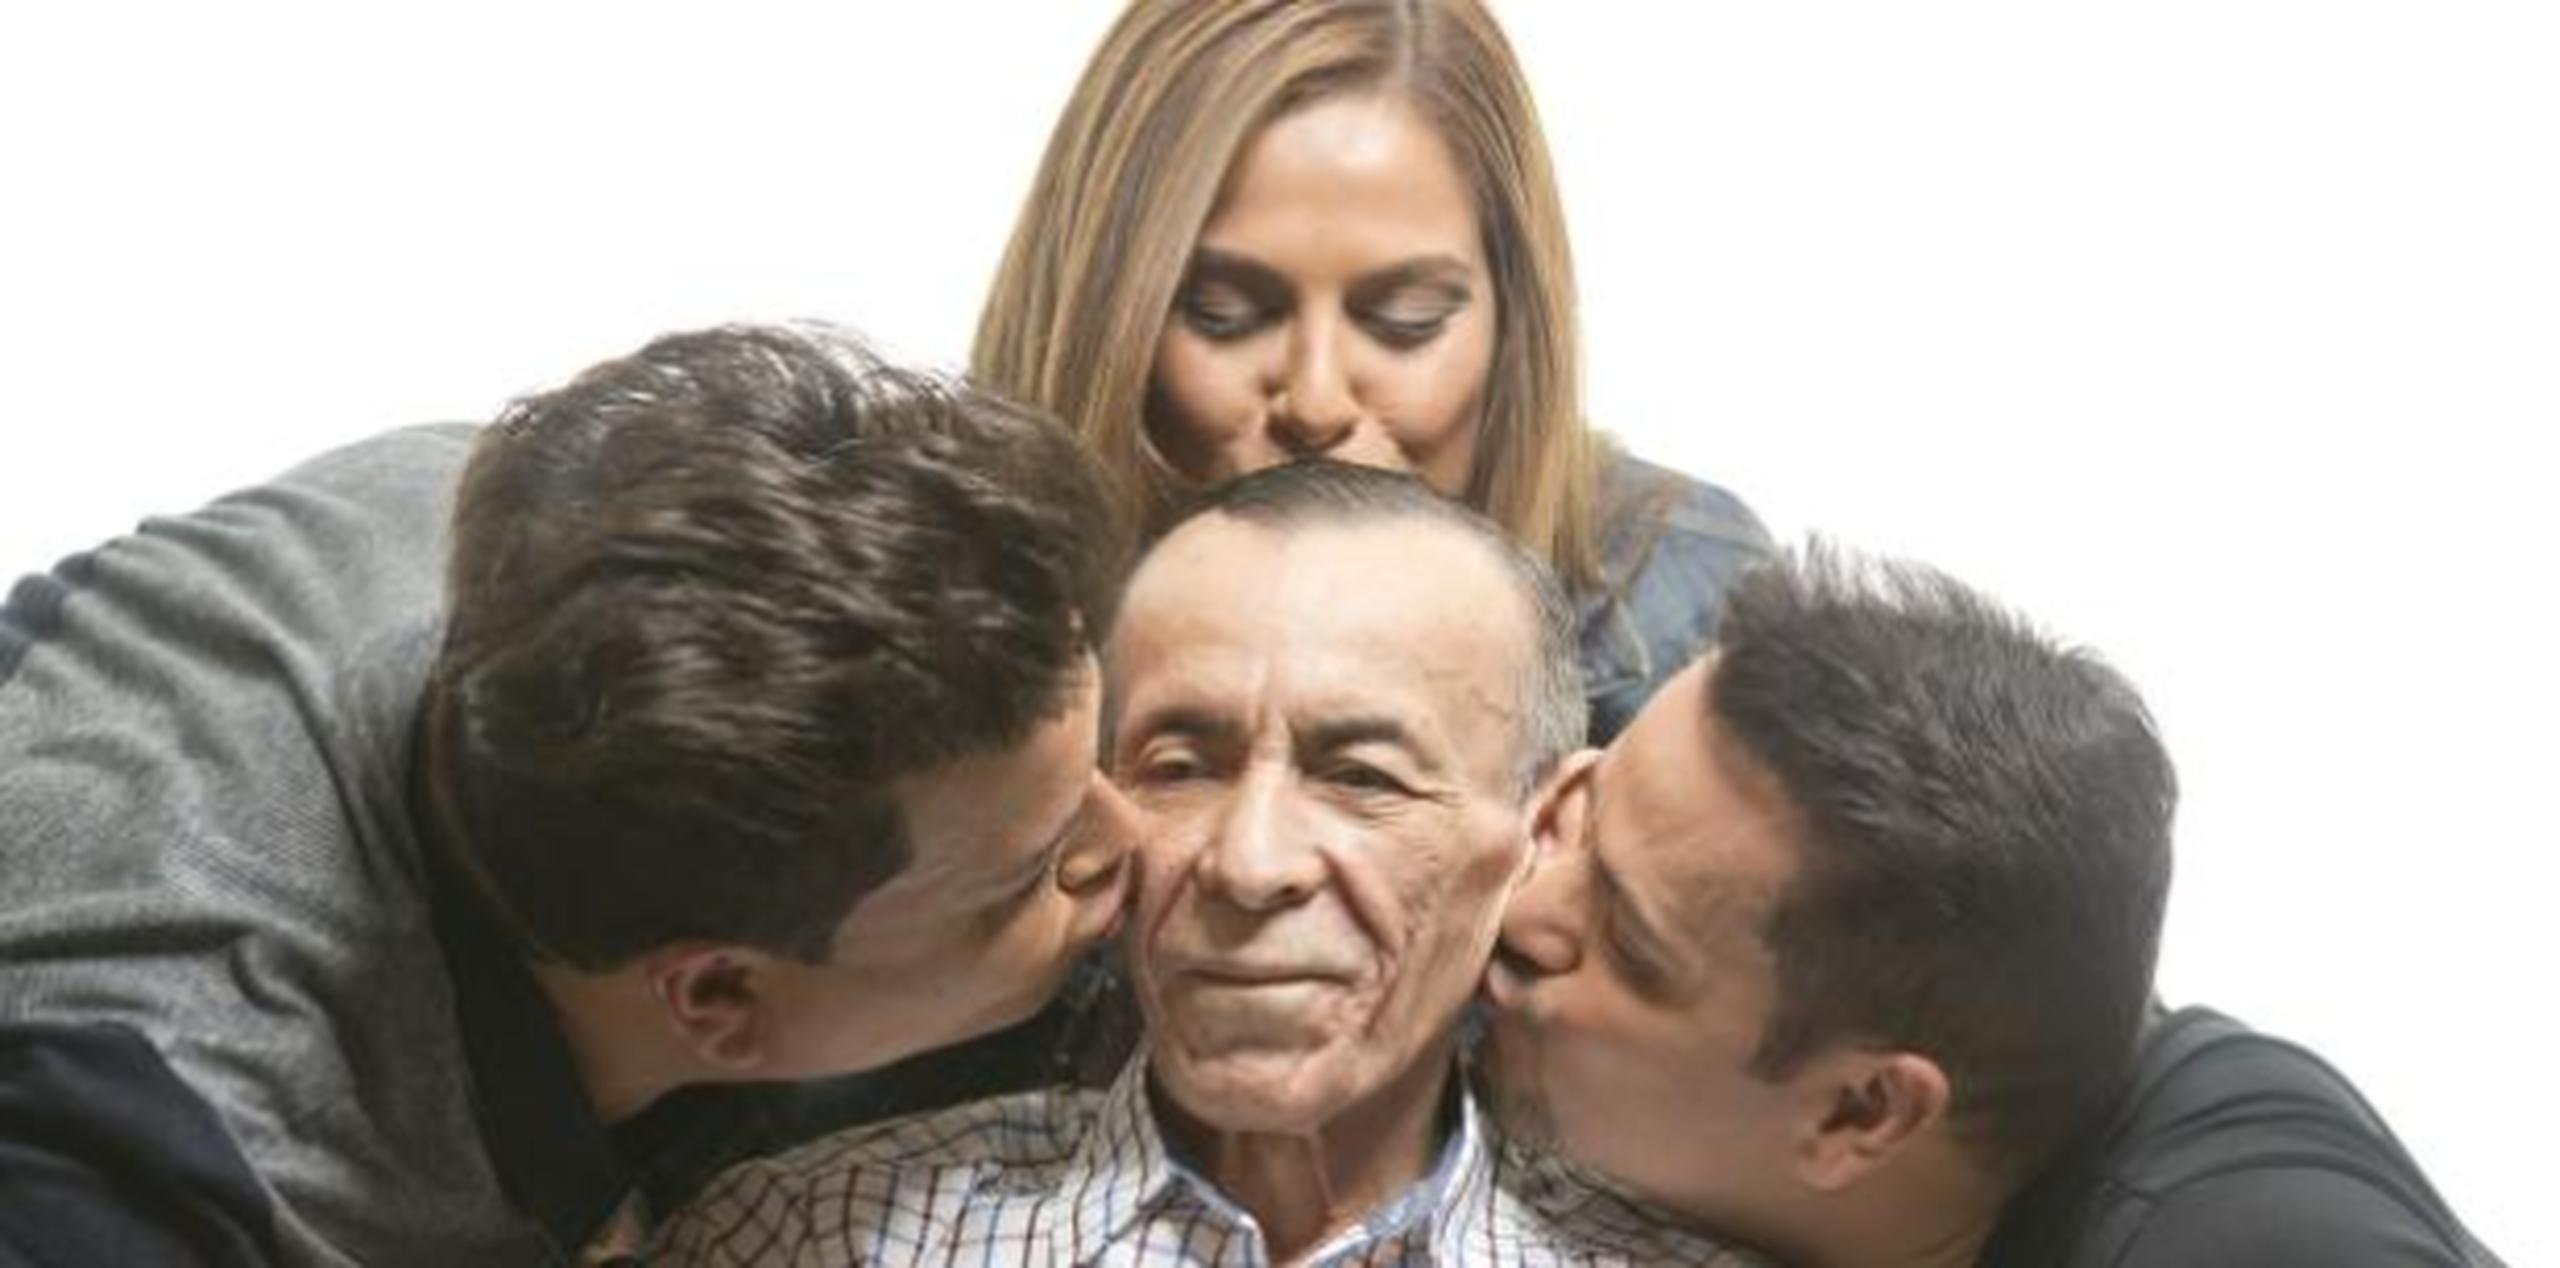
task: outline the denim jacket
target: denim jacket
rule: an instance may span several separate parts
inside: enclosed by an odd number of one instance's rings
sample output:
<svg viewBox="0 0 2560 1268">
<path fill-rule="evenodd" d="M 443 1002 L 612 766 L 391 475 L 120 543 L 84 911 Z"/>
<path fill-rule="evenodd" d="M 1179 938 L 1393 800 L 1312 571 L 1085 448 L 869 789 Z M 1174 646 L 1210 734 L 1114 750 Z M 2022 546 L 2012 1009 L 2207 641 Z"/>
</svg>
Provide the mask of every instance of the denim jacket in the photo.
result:
<svg viewBox="0 0 2560 1268">
<path fill-rule="evenodd" d="M 1590 709 L 1590 743 L 1605 744 L 1623 728 L 1658 687 L 1695 657 L 1712 637 L 1726 591 L 1741 570 L 1770 552 L 1770 539 L 1758 519 L 1734 494 L 1713 485 L 1613 450 L 1602 471 L 1604 585 L 1577 598 L 1581 668 Z"/>
</svg>

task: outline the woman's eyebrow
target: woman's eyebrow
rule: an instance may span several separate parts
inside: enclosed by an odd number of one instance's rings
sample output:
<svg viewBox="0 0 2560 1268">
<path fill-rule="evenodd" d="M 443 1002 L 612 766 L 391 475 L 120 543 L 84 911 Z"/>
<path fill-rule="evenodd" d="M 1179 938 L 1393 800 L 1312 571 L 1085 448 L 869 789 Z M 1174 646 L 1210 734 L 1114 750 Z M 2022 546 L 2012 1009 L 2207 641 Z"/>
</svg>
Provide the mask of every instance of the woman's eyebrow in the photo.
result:
<svg viewBox="0 0 2560 1268">
<path fill-rule="evenodd" d="M 1217 281 L 1257 295 L 1285 294 L 1291 289 L 1287 279 L 1276 269 L 1249 255 L 1204 245 L 1194 250 L 1185 282 Z"/>
<path fill-rule="evenodd" d="M 1427 286 L 1452 292 L 1462 298 L 1472 295 L 1474 270 L 1466 261 L 1449 254 L 1430 254 L 1399 261 L 1364 274 L 1351 289 L 1355 296 L 1370 297 L 1414 286 Z"/>
</svg>

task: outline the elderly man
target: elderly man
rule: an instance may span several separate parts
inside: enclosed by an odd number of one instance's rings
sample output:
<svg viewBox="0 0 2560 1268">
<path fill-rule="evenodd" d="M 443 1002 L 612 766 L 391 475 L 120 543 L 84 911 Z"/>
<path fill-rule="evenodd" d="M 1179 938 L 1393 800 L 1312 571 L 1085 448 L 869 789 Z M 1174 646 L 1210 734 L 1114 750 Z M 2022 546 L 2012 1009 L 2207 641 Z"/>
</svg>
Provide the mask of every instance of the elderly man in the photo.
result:
<svg viewBox="0 0 2560 1268">
<path fill-rule="evenodd" d="M 1095 768 L 1100 685 L 1092 643 L 1115 595 L 1121 559 L 1097 473 L 1055 421 L 880 365 L 846 337 L 817 330 L 736 328 L 669 337 L 514 406 L 492 427 L 412 429 L 355 445 L 194 515 L 168 519 L 20 586 L 0 615 L 0 1264 L 557 1265 L 642 1194 L 663 1202 L 763 1116 L 766 1082 L 864 1068 L 1005 1024 L 1040 1006 L 1076 954 L 1122 917 L 1129 811 Z"/>
<path fill-rule="evenodd" d="M 1568 771 L 1540 816 L 1541 862 L 1509 912 L 1488 990 L 1498 1004 L 1493 1065 L 1510 1121 L 1688 1220 L 1737 1235 L 1806 1266 L 2054 1268 L 2495 1263 L 2467 1235 L 2371 1109 L 2323 1062 L 2201 1009 L 2163 1015 L 2150 1004 L 2152 969 L 2169 877 L 2173 773 L 2139 698 L 2089 654 L 2057 647 L 1976 594 L 1923 569 L 1866 569 L 1819 551 L 1747 577 L 1733 592 L 1714 656 L 1673 679 L 1597 764 Z"/>
<path fill-rule="evenodd" d="M 1268 470 L 1225 488 L 1157 545 L 1132 582 L 1109 653 L 1113 773 L 1148 813 L 1128 950 L 1150 1041 L 1107 1092 L 1045 1092 L 977 1104 L 822 1143 L 733 1171 L 662 1243 L 675 1262 L 1066 1264 L 1722 1262 L 1714 1244 L 1675 1233 L 1620 1235 L 1626 1211 L 1592 1193 L 1541 1206 L 1510 1184 L 1457 1078 L 1455 1021 L 1477 985 L 1504 899 L 1524 868 L 1533 789 L 1583 733 L 1568 610 L 1545 573 L 1487 523 L 1404 476 L 1332 463 Z"/>
</svg>

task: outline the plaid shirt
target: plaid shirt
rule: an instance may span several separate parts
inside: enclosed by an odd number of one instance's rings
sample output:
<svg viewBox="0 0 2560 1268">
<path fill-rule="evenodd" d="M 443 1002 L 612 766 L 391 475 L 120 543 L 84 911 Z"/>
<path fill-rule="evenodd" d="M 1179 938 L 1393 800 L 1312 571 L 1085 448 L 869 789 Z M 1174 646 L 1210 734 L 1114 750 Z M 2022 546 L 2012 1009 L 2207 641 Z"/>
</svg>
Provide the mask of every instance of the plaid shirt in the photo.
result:
<svg viewBox="0 0 2560 1268">
<path fill-rule="evenodd" d="M 680 1265 L 1088 1265 L 1130 1268 L 1165 1265 L 1259 1268 L 1270 1260 L 1257 1222 L 1169 1150 L 1149 1110 L 1143 1054 L 1104 1092 L 1057 1089 L 989 1100 L 843 1134 L 729 1170 L 662 1231 L 652 1261 Z M 1762 1262 L 1646 1217 L 1620 1200 L 1572 1181 L 1561 1167 L 1492 1147 L 1472 1095 L 1463 1098 L 1460 1122 L 1427 1177 L 1357 1226 L 1340 1233 L 1300 1262 L 1321 1268 L 1452 1265 L 1690 1264 L 1740 1268 Z"/>
</svg>

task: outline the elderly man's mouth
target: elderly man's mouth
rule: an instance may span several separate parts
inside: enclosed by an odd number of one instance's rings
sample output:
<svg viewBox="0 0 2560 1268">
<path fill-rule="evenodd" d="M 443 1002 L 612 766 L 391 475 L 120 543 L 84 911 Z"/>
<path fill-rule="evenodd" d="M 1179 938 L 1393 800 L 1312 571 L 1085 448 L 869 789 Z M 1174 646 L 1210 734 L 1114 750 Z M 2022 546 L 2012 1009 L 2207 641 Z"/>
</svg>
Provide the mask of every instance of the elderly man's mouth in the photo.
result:
<svg viewBox="0 0 2560 1268">
<path fill-rule="evenodd" d="M 1177 976 L 1196 988 L 1242 990 L 1296 986 L 1345 986 L 1353 980 L 1354 975 L 1330 967 L 1294 964 L 1266 964 L 1220 962 L 1185 965 Z"/>
<path fill-rule="evenodd" d="M 1278 999 L 1295 994 L 1323 994 L 1350 988 L 1358 974 L 1317 963 L 1289 963 L 1285 961 L 1198 961 L 1181 966 L 1171 976 L 1177 990 L 1209 996 L 1247 996 L 1251 999 Z"/>
</svg>

